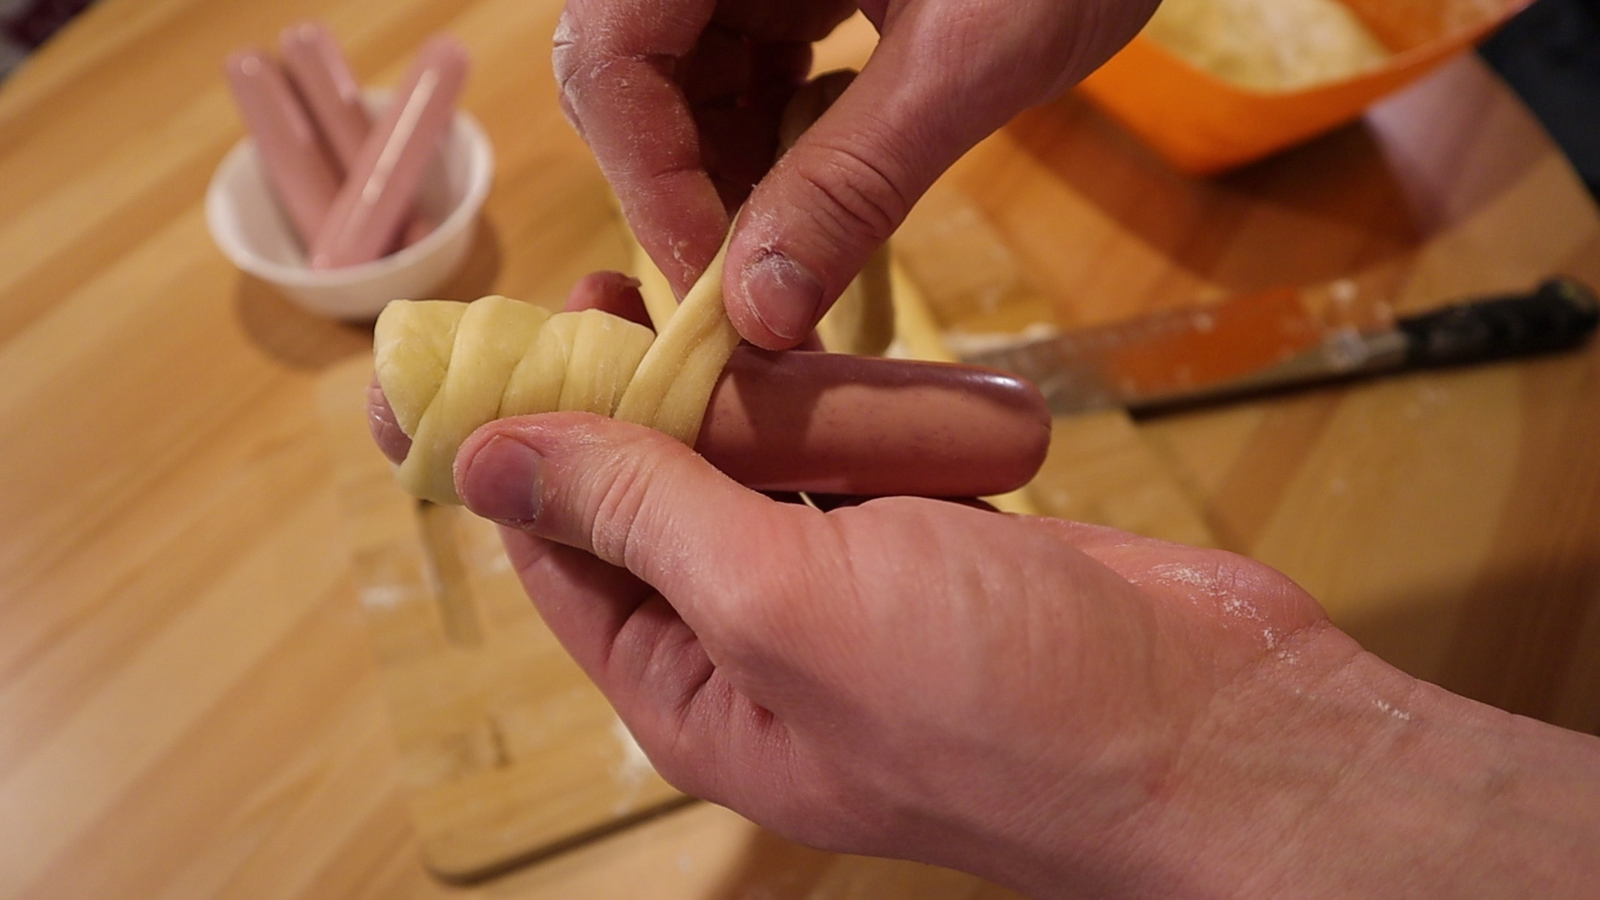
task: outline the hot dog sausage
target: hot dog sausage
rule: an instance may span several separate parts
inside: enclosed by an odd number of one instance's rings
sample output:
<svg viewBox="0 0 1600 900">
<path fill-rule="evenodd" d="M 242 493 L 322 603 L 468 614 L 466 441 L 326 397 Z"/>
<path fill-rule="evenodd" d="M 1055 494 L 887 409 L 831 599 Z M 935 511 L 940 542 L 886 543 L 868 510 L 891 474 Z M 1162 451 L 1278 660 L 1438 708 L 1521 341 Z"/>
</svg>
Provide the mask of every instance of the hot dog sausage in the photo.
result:
<svg viewBox="0 0 1600 900">
<path fill-rule="evenodd" d="M 347 171 L 354 165 L 373 123 L 362 99 L 360 87 L 340 47 L 324 26 L 315 22 L 301 22 L 286 28 L 279 39 L 283 65 L 333 152 L 342 170 Z"/>
<path fill-rule="evenodd" d="M 714 392 L 697 449 L 731 478 L 758 489 L 865 495 L 986 496 L 1018 489 L 1029 481 L 1043 462 L 1050 437 L 1050 419 L 1043 397 L 1030 382 L 999 372 L 974 367 L 806 352 L 775 353 L 742 347 L 731 359 Z"/>
<path fill-rule="evenodd" d="M 341 176 L 357 167 L 363 146 L 374 126 L 373 118 L 365 105 L 359 84 L 342 49 L 330 31 L 319 22 L 308 21 L 291 25 L 283 31 L 280 40 L 284 68 L 332 151 Z M 412 214 L 405 224 L 398 246 L 409 246 L 430 233 L 436 224 L 421 215 Z"/>
<path fill-rule="evenodd" d="M 455 39 L 440 35 L 426 43 L 388 110 L 372 130 L 312 245 L 311 268 L 326 269 L 359 264 L 380 258 L 390 249 L 410 212 L 423 177 L 452 121 L 454 102 L 465 81 L 468 66 L 466 49 Z"/>
<path fill-rule="evenodd" d="M 974 367 L 805 352 L 772 353 L 744 346 L 735 351 L 712 396 L 696 449 L 735 480 L 760 490 L 866 495 L 983 496 L 1004 493 L 1027 484 L 1042 463 L 1049 444 L 1050 417 L 1041 394 L 1028 382 L 1002 373 Z M 375 382 L 368 397 L 373 436 L 390 460 L 403 460 L 409 445 Z"/>
<path fill-rule="evenodd" d="M 333 163 L 324 149 L 312 121 L 301 106 L 279 65 L 258 48 L 231 54 L 225 65 L 227 80 L 254 141 L 261 164 L 303 246 L 309 247 L 321 230 L 341 184 Z"/>
</svg>

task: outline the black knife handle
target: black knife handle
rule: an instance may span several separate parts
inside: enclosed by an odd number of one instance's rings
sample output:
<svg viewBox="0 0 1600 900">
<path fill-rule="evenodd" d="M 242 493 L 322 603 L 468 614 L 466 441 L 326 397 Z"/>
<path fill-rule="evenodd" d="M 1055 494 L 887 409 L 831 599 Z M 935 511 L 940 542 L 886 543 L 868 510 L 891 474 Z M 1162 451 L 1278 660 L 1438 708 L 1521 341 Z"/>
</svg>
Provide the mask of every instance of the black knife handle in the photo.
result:
<svg viewBox="0 0 1600 900">
<path fill-rule="evenodd" d="M 1574 348 L 1583 342 L 1600 322 L 1600 300 L 1590 288 L 1575 280 L 1563 277 L 1549 280 L 1533 292 L 1453 305 L 1430 313 L 1400 320 L 1396 326 L 1410 338 L 1406 365 L 1417 367 L 1436 367 L 1495 360 Z"/>
</svg>

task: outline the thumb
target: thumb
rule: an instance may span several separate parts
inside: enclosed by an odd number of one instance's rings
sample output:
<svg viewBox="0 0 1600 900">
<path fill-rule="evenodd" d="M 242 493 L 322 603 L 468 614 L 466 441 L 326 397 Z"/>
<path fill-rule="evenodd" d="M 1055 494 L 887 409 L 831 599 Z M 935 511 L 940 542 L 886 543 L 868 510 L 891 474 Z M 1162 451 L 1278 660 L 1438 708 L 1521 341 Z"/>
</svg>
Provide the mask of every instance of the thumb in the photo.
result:
<svg viewBox="0 0 1600 900">
<path fill-rule="evenodd" d="M 695 632 L 731 620 L 725 605 L 751 592 L 752 581 L 766 576 L 759 562 L 771 559 L 774 548 L 793 546 L 800 523 L 794 510 L 735 483 L 686 446 L 657 431 L 585 413 L 558 413 L 499 420 L 477 430 L 457 455 L 456 484 L 463 501 L 474 513 L 539 537 L 584 550 L 613 565 L 625 568 L 663 594 Z"/>
<path fill-rule="evenodd" d="M 787 349 L 805 337 L 873 254 L 901 224 L 918 198 L 962 154 L 1034 99 L 1013 80 L 992 90 L 980 66 L 940 64 L 945 45 L 958 42 L 940 30 L 902 19 L 889 28 L 867 65 L 828 111 L 807 130 L 755 188 L 742 211 L 728 253 L 724 285 L 725 306 L 741 336 L 766 349 Z M 994 97 L 995 89 L 1012 96 Z"/>
</svg>

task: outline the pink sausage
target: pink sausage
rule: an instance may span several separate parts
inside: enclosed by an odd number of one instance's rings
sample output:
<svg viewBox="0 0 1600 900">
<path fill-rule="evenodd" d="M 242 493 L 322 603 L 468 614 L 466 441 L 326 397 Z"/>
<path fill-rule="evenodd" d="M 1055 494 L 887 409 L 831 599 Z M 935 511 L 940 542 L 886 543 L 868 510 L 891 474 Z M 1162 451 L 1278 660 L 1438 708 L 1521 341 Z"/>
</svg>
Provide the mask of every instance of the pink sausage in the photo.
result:
<svg viewBox="0 0 1600 900">
<path fill-rule="evenodd" d="M 732 357 L 714 391 L 696 449 L 735 481 L 760 490 L 796 490 L 827 494 L 969 497 L 1001 494 L 1027 484 L 1042 464 L 1049 446 L 1051 419 L 1043 397 L 1031 383 L 1007 374 L 975 367 L 808 352 L 773 353 L 744 346 Z"/>
<path fill-rule="evenodd" d="M 329 269 L 369 262 L 385 254 L 394 244 L 416 198 L 423 177 L 452 121 L 454 103 L 465 81 L 468 66 L 467 53 L 457 40 L 441 35 L 426 43 L 388 110 L 369 135 L 312 246 L 311 265 L 313 269 Z"/>
<path fill-rule="evenodd" d="M 327 28 L 320 23 L 307 21 L 295 24 L 283 30 L 280 40 L 284 68 L 303 98 L 314 120 L 333 151 L 342 171 L 347 171 L 355 166 L 363 145 L 373 126 L 372 118 L 363 102 L 360 87 L 341 48 Z"/>
<path fill-rule="evenodd" d="M 316 130 L 277 63 L 260 50 L 253 48 L 231 54 L 225 65 L 227 79 L 242 116 L 256 144 L 257 153 L 282 206 L 304 246 L 309 247 L 323 228 L 341 181 L 320 140 Z"/>
<path fill-rule="evenodd" d="M 758 490 L 877 496 L 902 495 L 945 497 L 990 496 L 1026 485 L 1042 464 L 1049 445 L 1050 417 L 1043 397 L 1031 383 L 1009 375 L 975 367 L 802 352 L 771 353 L 741 346 L 731 359 L 712 396 L 696 449 L 731 478 Z M 410 445 L 375 381 L 369 394 L 370 427 L 380 448 L 395 463 L 404 459 Z"/>
<path fill-rule="evenodd" d="M 330 31 L 321 22 L 305 21 L 286 28 L 279 39 L 285 70 L 309 109 L 315 123 L 334 152 L 341 176 L 356 167 L 363 146 L 374 126 L 373 119 L 364 102 L 359 84 L 342 49 Z M 411 246 L 432 232 L 437 224 L 413 211 L 402 228 L 397 247 Z"/>
</svg>

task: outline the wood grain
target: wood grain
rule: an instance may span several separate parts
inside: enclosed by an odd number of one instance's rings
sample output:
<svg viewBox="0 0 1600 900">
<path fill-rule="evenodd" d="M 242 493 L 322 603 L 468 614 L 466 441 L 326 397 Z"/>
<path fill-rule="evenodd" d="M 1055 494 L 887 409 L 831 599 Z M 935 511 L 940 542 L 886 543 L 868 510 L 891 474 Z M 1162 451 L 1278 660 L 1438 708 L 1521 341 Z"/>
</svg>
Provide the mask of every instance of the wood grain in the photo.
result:
<svg viewBox="0 0 1600 900">
<path fill-rule="evenodd" d="M 916 358 L 956 362 L 944 336 L 1013 336 L 1030 327 L 1053 324 L 1052 306 L 1038 291 L 1003 237 L 961 188 L 947 180 L 933 186 L 893 240 L 896 261 L 905 270 L 896 277 L 897 341 Z M 1218 545 L 1197 504 L 1185 491 L 1124 411 L 1112 410 L 1088 415 L 1054 417 L 1049 452 L 1038 476 L 1023 491 L 994 501 L 1001 510 L 1084 521 L 1123 529 L 1160 539 L 1203 546 Z"/>
<path fill-rule="evenodd" d="M 367 428 L 364 388 L 372 378 L 371 356 L 362 355 L 332 368 L 319 381 L 322 415 L 335 465 L 337 492 L 344 514 L 354 582 L 382 677 L 405 790 L 424 863 L 432 873 L 453 881 L 475 880 L 603 836 L 687 800 L 662 781 L 609 705 L 539 619 L 505 557 L 496 528 L 460 509 L 416 501 L 400 490 L 389 463 L 376 451 Z"/>
<path fill-rule="evenodd" d="M 1594 528 L 1597 467 L 1584 448 L 1596 417 L 1596 348 L 1535 362 L 1420 374 L 1151 423 L 1145 429 L 1187 473 L 1223 541 L 1296 577 L 1365 645 L 1414 674 L 1502 707 L 1590 732 L 1600 730 L 1596 629 L 1600 627 L 1600 582 L 1592 562 L 1600 551 Z M 1580 193 L 1532 201 L 1539 187 L 1572 177 L 1564 161 L 1494 137 L 1535 126 L 1527 113 L 1479 66 L 1463 62 L 1370 115 L 1362 137 L 1390 168 L 1391 190 L 1418 235 L 1378 273 L 1390 286 L 1381 299 L 1403 313 L 1474 294 L 1526 287 L 1558 271 L 1600 284 L 1600 235 L 1592 202 Z"/>
<path fill-rule="evenodd" d="M 364 80 L 394 82 L 425 35 L 446 27 L 468 43 L 478 67 L 463 101 L 487 127 L 501 163 L 476 257 L 448 294 L 468 298 L 489 289 L 553 304 L 580 273 L 623 263 L 601 177 L 558 111 L 546 52 L 559 8 L 553 0 L 282 0 L 103 0 L 0 88 L 0 631 L 0 895 L 20 897 L 621 897 L 994 896 L 987 887 L 936 870 L 820 854 L 779 840 L 720 810 L 699 805 L 472 890 L 443 887 L 424 870 L 350 564 L 316 402 L 319 374 L 368 348 L 367 332 L 302 316 L 261 284 L 237 275 L 207 241 L 199 201 L 210 171 L 241 133 L 217 73 L 223 54 L 304 15 L 322 16 L 346 44 Z M 1342 622 L 1387 655 L 1449 683 L 1564 723 L 1594 728 L 1600 699 L 1595 422 L 1594 352 L 1560 360 L 1416 377 L 1143 424 L 1221 541 L 1284 567 L 1323 596 Z M 1222 180 L 1196 183 L 1172 173 L 1114 126 L 1072 97 L 1030 113 L 970 155 L 950 176 L 1013 251 L 1051 319 L 1069 326 L 1281 284 L 1319 284 L 1357 274 L 1406 308 L 1521 283 L 1558 267 L 1600 282 L 1600 218 L 1568 166 L 1506 90 L 1468 59 L 1382 107 L 1364 123 Z"/>
</svg>

